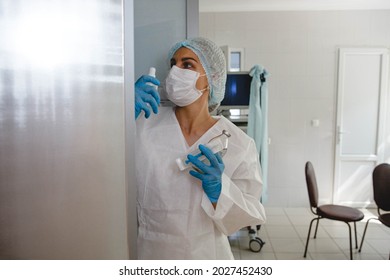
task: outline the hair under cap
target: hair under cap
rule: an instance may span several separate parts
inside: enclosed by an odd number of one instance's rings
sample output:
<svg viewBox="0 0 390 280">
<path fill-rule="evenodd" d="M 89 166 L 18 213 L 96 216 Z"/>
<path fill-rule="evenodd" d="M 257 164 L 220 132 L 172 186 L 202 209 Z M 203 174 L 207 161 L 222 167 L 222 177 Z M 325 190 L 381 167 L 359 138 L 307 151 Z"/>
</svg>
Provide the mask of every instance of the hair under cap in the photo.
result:
<svg viewBox="0 0 390 280">
<path fill-rule="evenodd" d="M 210 112 L 216 109 L 224 98 L 225 91 L 226 77 L 226 64 L 225 57 L 220 47 L 218 47 L 215 43 L 208 39 L 200 37 L 195 38 L 191 38 L 177 43 L 170 49 L 168 56 L 169 61 L 180 47 L 185 47 L 193 51 L 198 57 L 206 73 L 206 76 L 210 87 L 209 110 Z"/>
</svg>

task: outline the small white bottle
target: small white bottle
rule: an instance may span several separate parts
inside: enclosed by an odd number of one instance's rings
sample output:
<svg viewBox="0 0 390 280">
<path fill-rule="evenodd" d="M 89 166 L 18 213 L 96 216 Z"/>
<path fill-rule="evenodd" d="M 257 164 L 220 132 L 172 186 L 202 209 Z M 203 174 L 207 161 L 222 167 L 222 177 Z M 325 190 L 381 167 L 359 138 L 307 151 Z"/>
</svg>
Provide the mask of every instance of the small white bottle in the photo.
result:
<svg viewBox="0 0 390 280">
<path fill-rule="evenodd" d="M 225 130 L 223 130 L 221 134 L 211 139 L 205 146 L 209 148 L 214 154 L 219 153 L 220 153 L 222 157 L 226 152 L 228 147 L 228 138 L 231 136 L 229 132 Z M 181 172 L 188 168 L 193 167 L 192 163 L 189 162 L 187 156 L 184 157 L 176 159 L 176 162 Z M 200 152 L 199 148 L 192 153 L 191 154 L 196 157 L 201 161 L 205 161 L 208 159 Z"/>
<path fill-rule="evenodd" d="M 156 78 L 156 69 L 155 67 L 151 67 L 150 66 L 148 75 L 153 77 Z M 147 84 L 155 88 L 155 89 L 158 93 L 158 86 L 153 84 L 149 82 Z"/>
</svg>

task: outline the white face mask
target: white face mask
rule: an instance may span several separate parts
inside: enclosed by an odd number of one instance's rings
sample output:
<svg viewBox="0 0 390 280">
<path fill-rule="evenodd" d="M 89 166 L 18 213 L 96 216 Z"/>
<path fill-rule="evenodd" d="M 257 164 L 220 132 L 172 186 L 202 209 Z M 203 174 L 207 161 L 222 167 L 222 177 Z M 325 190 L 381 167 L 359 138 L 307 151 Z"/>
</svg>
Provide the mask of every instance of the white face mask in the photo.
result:
<svg viewBox="0 0 390 280">
<path fill-rule="evenodd" d="M 197 72 L 191 70 L 185 69 L 180 68 L 176 66 L 173 66 L 170 71 L 166 79 L 165 84 L 168 99 L 178 106 L 182 107 L 191 104 L 197 100 L 201 96 L 203 91 L 207 89 L 199 90 L 196 87 L 196 83 L 198 78 L 205 75 L 201 75 Z"/>
</svg>

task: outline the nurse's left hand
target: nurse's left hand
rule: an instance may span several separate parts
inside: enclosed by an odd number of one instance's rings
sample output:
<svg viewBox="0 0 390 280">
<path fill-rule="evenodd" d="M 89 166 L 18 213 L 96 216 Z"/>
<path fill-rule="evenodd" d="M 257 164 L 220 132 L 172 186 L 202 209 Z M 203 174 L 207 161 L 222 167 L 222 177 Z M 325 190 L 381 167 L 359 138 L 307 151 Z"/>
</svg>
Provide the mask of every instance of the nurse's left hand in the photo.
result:
<svg viewBox="0 0 390 280">
<path fill-rule="evenodd" d="M 210 163 L 210 166 L 202 162 L 196 157 L 192 155 L 188 155 L 188 159 L 193 165 L 199 169 L 202 173 L 191 170 L 189 173 L 193 176 L 201 180 L 203 189 L 206 194 L 212 203 L 216 203 L 218 200 L 221 192 L 222 186 L 222 176 L 225 166 L 220 155 L 218 153 L 214 154 L 210 149 L 203 145 L 199 145 L 199 148 L 203 155 L 206 156 Z"/>
<path fill-rule="evenodd" d="M 156 115 L 158 112 L 158 107 L 160 103 L 160 98 L 157 90 L 153 86 L 153 85 L 157 86 L 160 85 L 160 80 L 148 75 L 144 75 L 139 78 L 135 84 L 135 118 L 136 120 L 143 110 L 145 114 L 145 118 L 148 118 L 151 113 L 150 107 Z"/>
</svg>

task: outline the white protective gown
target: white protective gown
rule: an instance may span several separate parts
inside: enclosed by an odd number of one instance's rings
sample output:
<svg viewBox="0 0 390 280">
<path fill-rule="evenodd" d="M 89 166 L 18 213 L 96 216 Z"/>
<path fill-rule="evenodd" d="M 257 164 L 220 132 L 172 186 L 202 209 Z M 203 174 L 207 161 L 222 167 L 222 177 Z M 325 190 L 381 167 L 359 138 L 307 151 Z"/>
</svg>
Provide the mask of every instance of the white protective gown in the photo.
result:
<svg viewBox="0 0 390 280">
<path fill-rule="evenodd" d="M 146 120 L 142 114 L 137 120 L 136 161 L 136 175 L 138 191 L 137 205 L 139 226 L 138 237 L 138 259 L 234 259 L 232 254 L 227 236 L 246 226 L 263 224 L 265 220 L 264 208 L 260 202 L 262 185 L 259 160 L 254 141 L 228 120 L 223 117 L 217 117 L 217 123 L 206 132 L 196 143 L 189 147 L 182 133 L 173 108 L 160 106 L 158 115 L 153 114 Z M 188 169 L 180 172 L 175 160 L 192 152 L 201 144 L 205 144 L 212 138 L 221 134 L 225 128 L 230 134 L 228 150 L 223 159 L 225 169 L 222 178 L 222 190 L 215 210 L 202 188 L 200 180 L 190 175 Z"/>
</svg>

